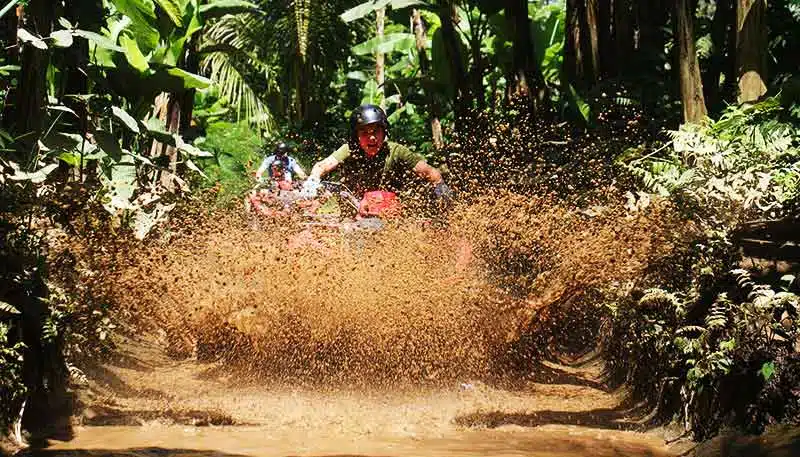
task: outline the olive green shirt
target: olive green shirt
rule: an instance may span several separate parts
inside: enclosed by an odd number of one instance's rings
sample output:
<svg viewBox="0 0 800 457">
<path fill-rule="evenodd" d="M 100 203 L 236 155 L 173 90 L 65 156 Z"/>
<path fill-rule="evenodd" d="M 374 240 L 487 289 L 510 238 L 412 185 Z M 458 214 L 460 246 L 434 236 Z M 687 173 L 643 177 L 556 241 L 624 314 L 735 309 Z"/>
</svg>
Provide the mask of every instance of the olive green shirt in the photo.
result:
<svg viewBox="0 0 800 457">
<path fill-rule="evenodd" d="M 368 158 L 360 148 L 353 152 L 348 144 L 344 144 L 330 156 L 338 161 L 342 183 L 358 194 L 372 190 L 398 190 L 412 173 L 415 166 L 418 162 L 425 160 L 424 156 L 411 150 L 400 144 L 387 141 L 375 157 Z"/>
</svg>

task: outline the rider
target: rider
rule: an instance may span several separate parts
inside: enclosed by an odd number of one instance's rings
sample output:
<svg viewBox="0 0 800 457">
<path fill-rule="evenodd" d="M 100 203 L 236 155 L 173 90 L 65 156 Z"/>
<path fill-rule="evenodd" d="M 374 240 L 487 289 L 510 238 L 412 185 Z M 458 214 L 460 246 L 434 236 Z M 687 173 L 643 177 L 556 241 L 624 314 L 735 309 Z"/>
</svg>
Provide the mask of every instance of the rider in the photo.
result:
<svg viewBox="0 0 800 457">
<path fill-rule="evenodd" d="M 261 183 L 263 174 L 268 171 L 268 177 L 277 182 L 284 182 L 291 183 L 293 173 L 300 179 L 306 179 L 306 174 L 297 161 L 289 155 L 291 148 L 286 142 L 278 142 L 273 149 L 273 154 L 265 157 L 255 175 L 256 179 Z"/>
<path fill-rule="evenodd" d="M 439 200 L 448 201 L 452 198 L 452 192 L 444 181 L 440 171 L 428 164 L 423 156 L 410 150 L 403 145 L 386 140 L 389 128 L 389 124 L 384 110 L 375 105 L 367 104 L 355 109 L 350 117 L 350 139 L 328 157 L 316 163 L 303 187 L 303 193 L 309 196 L 315 195 L 320 183 L 321 177 L 338 168 L 342 169 L 343 182 L 359 195 L 365 191 L 397 187 L 398 181 L 411 171 L 428 181 L 434 188 L 434 194 Z"/>
</svg>

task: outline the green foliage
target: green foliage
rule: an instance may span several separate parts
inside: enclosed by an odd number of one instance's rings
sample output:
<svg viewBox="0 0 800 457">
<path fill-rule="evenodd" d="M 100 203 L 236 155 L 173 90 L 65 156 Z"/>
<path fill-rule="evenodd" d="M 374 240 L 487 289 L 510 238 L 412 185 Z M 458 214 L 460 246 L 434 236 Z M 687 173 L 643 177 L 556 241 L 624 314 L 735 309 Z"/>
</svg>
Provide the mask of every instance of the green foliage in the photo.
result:
<svg viewBox="0 0 800 457">
<path fill-rule="evenodd" d="M 680 130 L 670 132 L 671 141 L 664 154 L 659 154 L 664 148 L 626 162 L 625 167 L 641 180 L 646 190 L 664 196 L 671 196 L 680 200 L 699 215 L 718 221 L 736 219 L 740 217 L 775 216 L 785 212 L 787 205 L 797 198 L 800 191 L 800 123 L 790 117 L 790 106 L 783 106 L 779 97 L 773 97 L 752 105 L 728 108 L 719 119 L 704 125 L 683 125 Z"/>
<path fill-rule="evenodd" d="M 694 279 L 688 288 L 680 293 L 657 289 L 648 290 L 638 297 L 630 292 L 612 302 L 614 329 L 607 343 L 617 369 L 621 369 L 636 391 L 644 395 L 654 395 L 653 379 L 672 380 L 672 386 L 679 387 L 678 402 L 669 403 L 659 396 L 660 406 L 668 409 L 661 414 L 674 413 L 699 440 L 711 436 L 723 425 L 737 425 L 756 431 L 763 427 L 770 416 L 777 420 L 800 420 L 785 404 L 779 405 L 764 402 L 763 398 L 774 396 L 770 384 L 780 378 L 782 392 L 777 394 L 787 402 L 792 397 L 787 391 L 800 387 L 800 379 L 788 380 L 777 376 L 784 368 L 784 357 L 800 350 L 800 327 L 797 322 L 800 311 L 800 298 L 796 289 L 776 291 L 774 286 L 756 282 L 746 270 L 735 269 L 724 275 L 710 272 L 703 267 L 705 255 L 701 245 L 694 258 L 696 263 Z M 708 282 L 700 276 L 717 276 L 716 281 Z M 792 288 L 794 276 L 783 279 Z M 721 284 L 728 284 L 727 290 L 718 291 Z M 738 392 L 738 396 L 730 397 L 730 392 Z M 714 294 L 712 303 L 706 302 Z"/>
<path fill-rule="evenodd" d="M 22 369 L 24 344 L 19 341 L 15 341 L 9 337 L 12 327 L 0 317 L 0 426 L 6 427 L 11 424 L 7 423 L 17 412 L 12 409 L 24 395 L 26 391 L 23 379 Z M 2 311 L 0 311 L 0 316 L 2 316 Z"/>
<path fill-rule="evenodd" d="M 197 142 L 214 155 L 197 162 L 209 179 L 204 181 L 206 186 L 213 185 L 217 193 L 217 203 L 224 205 L 235 202 L 251 187 L 253 182 L 251 177 L 263 158 L 260 152 L 262 144 L 262 140 L 257 131 L 253 130 L 246 122 L 233 123 L 223 121 L 210 124 L 206 131 L 206 136 Z"/>
</svg>

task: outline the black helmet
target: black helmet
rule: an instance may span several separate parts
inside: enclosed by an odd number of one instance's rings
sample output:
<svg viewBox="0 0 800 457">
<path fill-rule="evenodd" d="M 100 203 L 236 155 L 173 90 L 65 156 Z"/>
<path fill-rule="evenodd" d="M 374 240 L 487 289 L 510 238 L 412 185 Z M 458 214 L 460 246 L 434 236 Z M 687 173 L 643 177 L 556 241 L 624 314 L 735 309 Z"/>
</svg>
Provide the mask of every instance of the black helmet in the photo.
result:
<svg viewBox="0 0 800 457">
<path fill-rule="evenodd" d="M 273 153 L 276 157 L 281 158 L 286 156 L 290 153 L 292 148 L 287 143 L 283 142 L 278 142 L 273 149 Z"/>
<path fill-rule="evenodd" d="M 350 117 L 350 124 L 351 138 L 356 139 L 356 131 L 358 127 L 376 123 L 380 124 L 384 129 L 384 131 L 388 133 L 389 123 L 386 115 L 383 109 L 375 105 L 369 104 L 365 104 L 354 109 Z"/>
</svg>

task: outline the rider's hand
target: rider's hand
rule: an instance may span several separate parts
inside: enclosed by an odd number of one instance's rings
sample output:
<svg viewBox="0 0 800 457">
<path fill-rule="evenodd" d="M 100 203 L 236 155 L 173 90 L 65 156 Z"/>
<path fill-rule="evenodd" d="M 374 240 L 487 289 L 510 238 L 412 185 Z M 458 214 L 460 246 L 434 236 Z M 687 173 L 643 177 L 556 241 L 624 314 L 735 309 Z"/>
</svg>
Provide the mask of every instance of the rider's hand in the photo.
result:
<svg viewBox="0 0 800 457">
<path fill-rule="evenodd" d="M 318 190 L 320 186 L 320 179 L 315 176 L 310 176 L 305 181 L 300 192 L 301 196 L 308 198 L 316 197 Z"/>
</svg>

